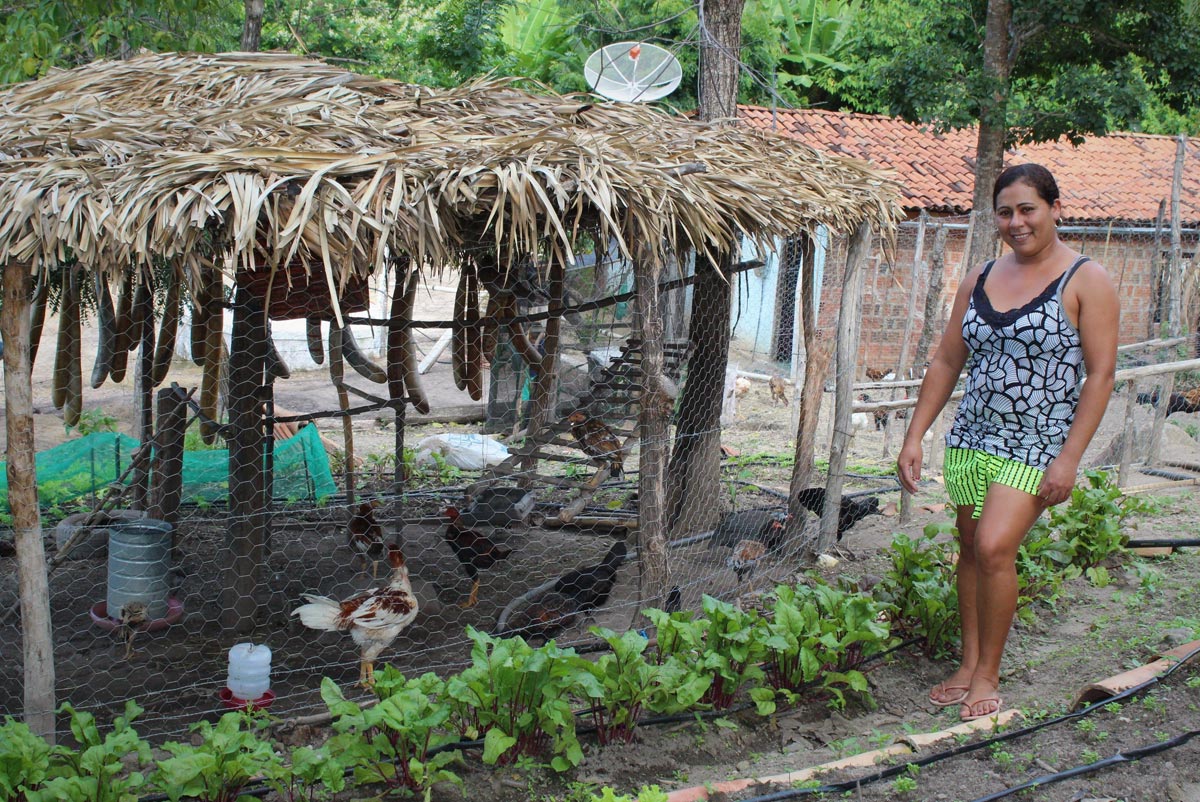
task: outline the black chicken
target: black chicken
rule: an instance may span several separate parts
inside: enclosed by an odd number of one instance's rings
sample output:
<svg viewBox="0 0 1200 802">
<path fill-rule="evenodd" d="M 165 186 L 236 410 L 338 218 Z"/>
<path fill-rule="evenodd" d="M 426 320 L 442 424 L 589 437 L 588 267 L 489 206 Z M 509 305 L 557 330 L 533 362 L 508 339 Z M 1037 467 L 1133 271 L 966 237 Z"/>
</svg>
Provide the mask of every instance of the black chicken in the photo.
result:
<svg viewBox="0 0 1200 802">
<path fill-rule="evenodd" d="M 743 540 L 753 540 L 762 543 L 767 550 L 774 550 L 781 545 L 785 526 L 789 517 L 785 510 L 775 509 L 750 509 L 726 514 L 718 524 L 708 542 L 708 548 L 731 547 Z"/>
<path fill-rule="evenodd" d="M 1182 393 L 1171 392 L 1167 408 L 1167 416 L 1176 412 L 1192 413 L 1200 410 L 1200 388 L 1195 388 Z M 1159 389 L 1155 389 L 1152 393 L 1138 393 L 1136 397 L 1137 403 L 1150 405 L 1154 407 L 1158 406 L 1160 399 Z"/>
<path fill-rule="evenodd" d="M 879 499 L 873 495 L 865 496 L 842 496 L 837 525 L 837 539 L 840 540 L 845 532 L 865 517 L 872 514 L 880 514 Z M 801 491 L 798 499 L 802 506 L 819 516 L 824 511 L 826 492 L 824 487 L 811 487 Z"/>
<path fill-rule="evenodd" d="M 472 581 L 472 587 L 466 602 L 462 603 L 462 608 L 471 608 L 477 604 L 480 581 L 479 572 L 490 568 L 498 562 L 507 558 L 512 552 L 511 548 L 494 540 L 478 529 L 465 526 L 461 523 L 462 517 L 453 506 L 445 510 L 450 522 L 446 525 L 443 535 L 463 569 L 464 574 Z"/>
<path fill-rule="evenodd" d="M 616 581 L 617 571 L 627 556 L 627 547 L 623 541 L 616 541 L 600 563 L 573 570 L 559 577 L 552 587 L 515 615 L 505 634 L 520 635 L 530 640 L 545 642 L 575 622 L 579 617 L 587 615 L 607 603 Z"/>
<path fill-rule="evenodd" d="M 526 524 L 535 504 L 535 498 L 533 492 L 527 489 L 513 486 L 489 486 L 476 494 L 468 496 L 468 504 L 458 515 L 458 526 L 465 528 L 487 527 L 500 528 Z"/>
</svg>

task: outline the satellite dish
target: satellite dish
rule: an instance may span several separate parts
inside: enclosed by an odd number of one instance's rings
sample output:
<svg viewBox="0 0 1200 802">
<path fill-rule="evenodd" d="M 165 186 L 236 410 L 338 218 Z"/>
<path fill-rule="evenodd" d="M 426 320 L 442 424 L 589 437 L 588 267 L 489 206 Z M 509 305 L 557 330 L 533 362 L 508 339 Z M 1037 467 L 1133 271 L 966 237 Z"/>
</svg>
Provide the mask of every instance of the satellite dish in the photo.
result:
<svg viewBox="0 0 1200 802">
<path fill-rule="evenodd" d="M 670 51 L 652 44 L 633 42 L 622 42 L 604 46 L 590 55 L 584 66 L 584 76 L 589 85 L 596 93 L 613 100 L 635 102 L 647 102 L 663 98 L 675 90 L 681 82 L 682 70 L 678 61 Z"/>
</svg>

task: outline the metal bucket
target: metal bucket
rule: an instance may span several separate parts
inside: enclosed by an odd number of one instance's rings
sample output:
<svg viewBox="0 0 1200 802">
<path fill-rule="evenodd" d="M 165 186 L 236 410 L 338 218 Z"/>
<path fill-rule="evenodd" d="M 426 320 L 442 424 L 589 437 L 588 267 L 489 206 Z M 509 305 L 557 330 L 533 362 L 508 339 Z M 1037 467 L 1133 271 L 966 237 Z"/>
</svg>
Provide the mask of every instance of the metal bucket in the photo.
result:
<svg viewBox="0 0 1200 802">
<path fill-rule="evenodd" d="M 119 618 L 123 607 L 129 602 L 139 602 L 147 606 L 146 615 L 151 621 L 165 617 L 168 609 L 167 602 L 169 588 L 167 579 L 173 528 L 171 524 L 160 520 L 147 518 L 143 520 L 113 524 L 109 528 L 109 561 L 107 607 L 109 618 Z"/>
</svg>

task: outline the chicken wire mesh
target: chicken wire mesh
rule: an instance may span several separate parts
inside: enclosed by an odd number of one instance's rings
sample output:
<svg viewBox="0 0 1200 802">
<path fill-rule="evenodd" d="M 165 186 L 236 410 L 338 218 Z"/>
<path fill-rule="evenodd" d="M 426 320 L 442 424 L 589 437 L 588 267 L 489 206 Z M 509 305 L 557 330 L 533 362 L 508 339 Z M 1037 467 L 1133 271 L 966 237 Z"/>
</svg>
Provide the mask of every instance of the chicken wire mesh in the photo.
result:
<svg viewBox="0 0 1200 802">
<path fill-rule="evenodd" d="M 43 493 L 57 699 L 110 718 L 132 697 L 147 709 L 139 724 L 146 735 L 176 736 L 194 719 L 225 709 L 229 651 L 240 642 L 271 647 L 271 712 L 295 718 L 322 713 L 319 682 L 326 675 L 348 688 L 362 678 L 364 650 L 351 633 L 308 628 L 294 612 L 311 596 L 350 601 L 395 577 L 386 544 L 400 545 L 416 614 L 394 597 L 378 611 L 404 622 L 374 656 L 408 674 L 458 671 L 469 657 L 468 628 L 576 643 L 588 640 L 588 625 L 640 629 L 647 599 L 697 609 L 704 593 L 731 601 L 803 569 L 797 550 L 813 533 L 815 516 L 789 527 L 787 507 L 804 370 L 804 305 L 796 300 L 807 257 L 813 281 L 814 333 L 827 345 L 836 337 L 847 243 L 818 234 L 804 247 L 792 242 L 764 255 L 745 248 L 725 292 L 689 278 L 710 268 L 685 259 L 660 275 L 665 387 L 669 387 L 666 498 L 669 588 L 647 588 L 637 526 L 640 498 L 638 416 L 645 402 L 633 269 L 613 253 L 586 256 L 564 276 L 566 314 L 557 317 L 549 284 L 533 270 L 504 306 L 489 307 L 486 291 L 478 294 L 479 316 L 523 320 L 518 328 L 498 327 L 484 372 L 467 377 L 456 336 L 458 276 L 429 277 L 417 292 L 413 342 L 431 412 L 441 425 L 370 402 L 384 392 L 360 357 L 378 366 L 388 345 L 386 325 L 354 326 L 347 337 L 361 353 L 346 360 L 344 375 L 363 411 L 347 416 L 328 375 L 330 327 L 299 321 L 272 321 L 273 378 L 258 436 L 282 445 L 297 437 L 325 446 L 304 451 L 336 484 L 300 493 L 282 482 L 284 459 L 267 460 L 266 509 L 240 510 L 220 496 L 179 495 L 162 560 L 170 607 L 154 617 L 107 609 L 113 548 L 67 551 L 54 529 L 66 515 L 90 512 L 108 491 L 67 499 Z M 903 224 L 893 241 L 875 242 L 863 268 L 860 342 L 852 392 L 859 407 L 914 396 L 922 367 L 936 347 L 962 267 L 967 218 Z M 60 405 L 76 423 L 65 439 L 121 426 L 138 435 L 146 418 L 170 414 L 172 403 L 143 412 L 133 339 L 125 345 L 130 371 L 77 400 L 73 374 L 104 352 L 104 289 L 119 315 L 123 290 L 68 282 L 45 293 L 49 302 L 34 379 L 40 441 L 50 442 Z M 1116 224 L 1062 228 L 1065 241 L 1106 264 L 1122 297 L 1121 343 L 1149 340 L 1161 334 L 1171 301 L 1166 232 Z M 186 337 L 183 331 L 203 309 L 175 296 L 183 311 L 179 341 L 164 376 L 180 386 L 174 402 L 188 452 L 222 445 L 231 432 L 206 425 L 226 403 L 234 377 L 195 366 L 191 347 L 230 349 L 232 331 L 225 322 L 215 337 Z M 854 525 L 897 495 L 887 471 L 903 433 L 902 409 L 854 413 L 841 525 L 852 545 Z M 0 712 L 22 715 L 22 661 L 19 616 L 10 611 L 0 622 Z M 1197 317 L 1193 232 L 1184 232 L 1178 296 L 1190 329 Z M 814 437 L 817 460 L 824 462 L 832 439 L 836 363 L 829 364 Z M 682 454 L 702 441 L 725 449 L 713 475 L 686 474 Z M 1123 352 L 1121 365 L 1147 364 L 1192 354 L 1189 343 Z M 547 425 L 532 436 L 546 353 L 556 357 Z M 366 291 L 363 314 L 386 320 L 390 286 L 384 281 Z M 17 610 L 16 562 L 8 553 L 0 561 L 5 610 Z M 234 545 L 257 525 L 264 535 L 249 564 L 236 561 Z M 825 476 L 820 470 L 798 500 L 810 510 L 820 510 Z M 136 487 L 107 503 L 118 511 L 155 505 L 154 492 L 139 502 Z M 1094 464 L 1114 464 L 1120 456 L 1101 430 Z M 1123 430 L 1124 405 L 1115 399 L 1107 415 Z M 170 282 L 160 278 L 157 294 L 160 321 Z M 1181 396 L 1195 380 L 1182 373 L 1171 388 Z M 122 487 L 139 482 L 136 470 L 115 477 Z M 1136 388 L 1149 403 L 1156 379 Z M 939 448 L 928 453 L 936 473 Z M 1138 407 L 1143 423 L 1155 410 Z"/>
</svg>

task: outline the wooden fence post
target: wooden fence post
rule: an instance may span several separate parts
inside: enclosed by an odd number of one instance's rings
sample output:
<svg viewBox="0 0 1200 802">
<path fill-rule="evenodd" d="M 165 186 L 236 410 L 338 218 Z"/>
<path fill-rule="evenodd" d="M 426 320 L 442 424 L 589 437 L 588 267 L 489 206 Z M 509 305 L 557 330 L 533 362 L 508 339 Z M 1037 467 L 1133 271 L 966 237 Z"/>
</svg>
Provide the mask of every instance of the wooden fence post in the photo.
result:
<svg viewBox="0 0 1200 802">
<path fill-rule="evenodd" d="M 3 266 L 3 303 L 0 309 L 0 330 L 6 345 L 3 358 L 4 368 L 6 445 L 6 468 L 9 504 L 18 562 L 17 567 L 24 669 L 24 723 L 51 744 L 55 744 L 55 676 L 47 567 L 39 511 L 35 461 L 30 349 L 30 266 L 25 264 L 10 263 Z"/>
</svg>

